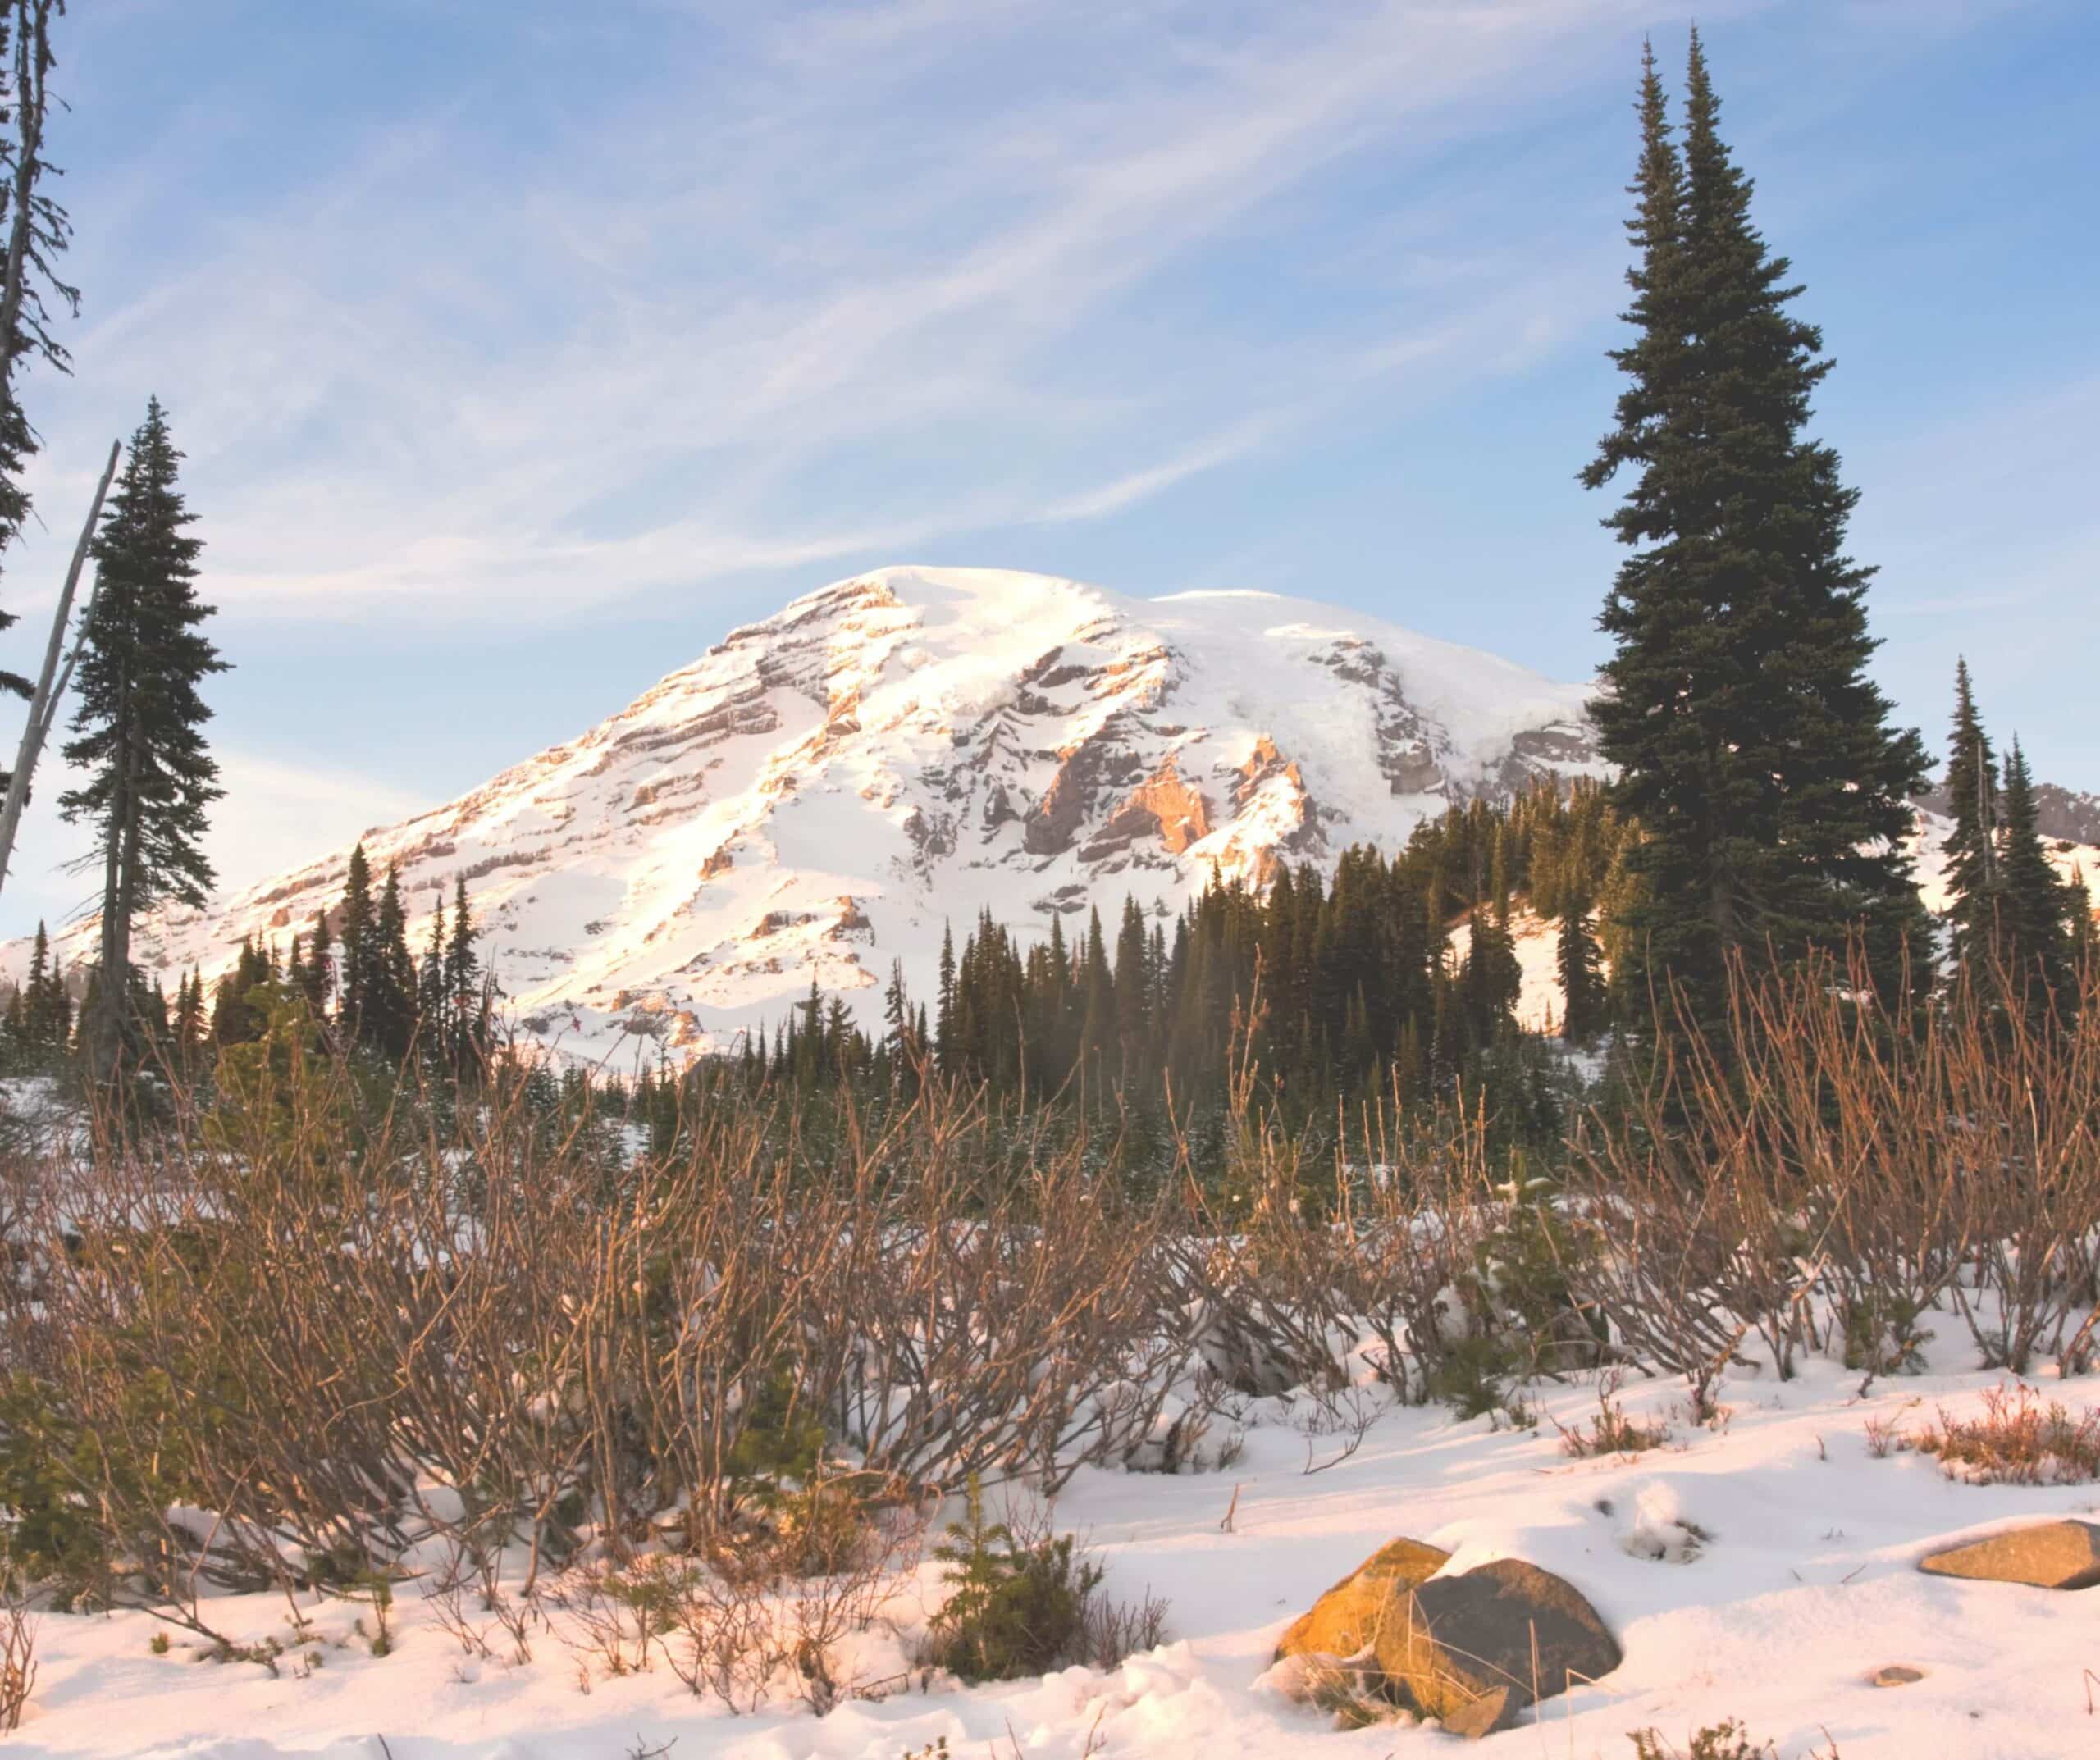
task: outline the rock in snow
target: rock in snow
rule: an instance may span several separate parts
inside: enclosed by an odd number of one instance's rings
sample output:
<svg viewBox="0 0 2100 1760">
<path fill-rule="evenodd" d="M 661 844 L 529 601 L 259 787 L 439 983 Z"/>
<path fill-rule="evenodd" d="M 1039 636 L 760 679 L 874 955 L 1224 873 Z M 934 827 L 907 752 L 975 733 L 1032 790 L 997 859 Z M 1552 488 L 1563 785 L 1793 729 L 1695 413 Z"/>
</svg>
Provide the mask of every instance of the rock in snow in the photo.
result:
<svg viewBox="0 0 2100 1760">
<path fill-rule="evenodd" d="M 1507 1726 L 1526 1706 L 1614 1670 L 1622 1660 L 1619 1647 L 1588 1601 L 1565 1580 L 1520 1559 L 1498 1560 L 1450 1576 L 1439 1575 L 1451 1555 L 1437 1548 L 1405 1538 L 1393 1541 L 1331 1589 L 1285 1634 L 1277 1657 L 1323 1656 L 1348 1664 L 1368 1653 L 1376 1665 L 1366 1674 L 1406 1708 L 1439 1719 L 1448 1731 L 1477 1739 Z"/>
<path fill-rule="evenodd" d="M 2075 1590 L 2100 1585 L 2100 1526 L 2082 1521 L 2066 1519 L 2010 1529 L 1970 1544 L 1929 1554 L 1920 1561 L 1920 1569 L 1932 1575 L 2018 1584 L 2061 1590 Z"/>
<path fill-rule="evenodd" d="M 1381 1629 L 1376 1645 L 1381 1667 L 1413 1703 L 1450 1726 L 1454 1717 L 1468 1728 L 1488 1713 L 1479 1702 L 1500 1695 L 1503 1704 L 1481 1735 L 1533 1702 L 1610 1673 L 1622 1661 L 1620 1648 L 1589 1602 L 1565 1580 L 1524 1561 L 1504 1558 L 1455 1575 L 1431 1578 L 1412 1594 L 1404 1620 Z"/>
<path fill-rule="evenodd" d="M 1449 1562 L 1449 1553 L 1413 1539 L 1399 1539 L 1389 1543 L 1328 1591 L 1285 1632 L 1275 1653 L 1277 1659 L 1315 1654 L 1345 1661 L 1374 1646 L 1381 1625 L 1404 1606 L 1405 1597 Z"/>
</svg>

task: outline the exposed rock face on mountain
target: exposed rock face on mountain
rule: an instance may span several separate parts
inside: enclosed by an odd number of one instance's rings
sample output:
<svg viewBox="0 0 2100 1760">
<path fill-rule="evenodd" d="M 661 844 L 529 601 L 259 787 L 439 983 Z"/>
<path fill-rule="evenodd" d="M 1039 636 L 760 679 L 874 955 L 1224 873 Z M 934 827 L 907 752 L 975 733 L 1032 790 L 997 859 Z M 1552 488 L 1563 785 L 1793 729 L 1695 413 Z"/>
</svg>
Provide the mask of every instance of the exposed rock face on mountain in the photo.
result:
<svg viewBox="0 0 2100 1760">
<path fill-rule="evenodd" d="M 509 1005 L 526 1032 L 578 1052 L 610 1049 L 632 1033 L 690 1051 L 728 1045 L 738 1029 L 780 1019 L 814 979 L 873 1019 L 893 959 L 917 996 L 929 999 L 944 923 L 961 935 L 985 908 L 1024 937 L 1047 932 L 1052 913 L 1116 908 L 1127 892 L 1148 910 L 1175 908 L 1212 871 L 1258 880 L 1283 860 L 1326 863 L 1354 841 L 1399 845 L 1422 818 L 1481 793 L 1499 797 L 1545 773 L 1600 773 L 1578 685 L 1554 684 L 1518 666 L 1334 608 L 1254 594 L 1199 594 L 1141 602 L 1067 581 L 994 571 L 891 568 L 833 584 L 745 627 L 576 741 L 540 754 L 460 799 L 364 838 L 376 872 L 395 865 L 416 919 L 463 876 Z M 168 913 L 143 925 L 135 946 L 148 971 L 222 968 L 244 934 L 288 943 L 340 898 L 347 849 L 232 896 L 207 914 Z M 89 950 L 91 922 L 61 937 L 68 965 Z"/>
<path fill-rule="evenodd" d="M 2070 790 L 2045 782 L 2034 787 L 2038 828 L 2043 838 L 2075 846 L 2100 846 L 2100 795 Z M 1919 799 L 1920 805 L 1937 815 L 1951 819 L 1953 808 L 1942 781 Z"/>
</svg>

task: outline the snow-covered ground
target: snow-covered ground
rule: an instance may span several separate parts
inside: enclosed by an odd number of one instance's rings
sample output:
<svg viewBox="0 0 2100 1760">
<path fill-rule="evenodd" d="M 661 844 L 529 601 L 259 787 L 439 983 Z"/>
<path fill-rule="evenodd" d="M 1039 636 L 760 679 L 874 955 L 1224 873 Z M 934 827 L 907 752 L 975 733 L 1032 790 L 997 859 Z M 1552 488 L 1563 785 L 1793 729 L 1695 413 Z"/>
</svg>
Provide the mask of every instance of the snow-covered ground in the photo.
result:
<svg viewBox="0 0 2100 1760">
<path fill-rule="evenodd" d="M 1287 1621 L 1386 1540 L 1408 1534 L 1452 1550 L 1449 1571 L 1514 1555 L 1564 1575 L 1591 1598 L 1624 1645 L 1623 1667 L 1486 1740 L 1487 1754 L 1616 1760 L 1632 1753 L 1627 1731 L 1652 1726 L 1682 1748 L 1694 1729 L 1736 1717 L 1784 1757 L 1838 1753 L 1847 1760 L 2025 1760 L 2100 1753 L 2100 1723 L 2086 1696 L 2100 1660 L 2100 1590 L 2085 1595 L 1920 1575 L 1922 1553 L 1997 1525 L 2100 1508 L 2100 1486 L 2019 1489 L 1954 1483 L 1920 1454 L 1869 1452 L 1869 1419 L 1916 1425 L 1945 1407 L 1965 1414 L 2002 1378 L 1970 1372 L 1881 1380 L 1862 1395 L 1860 1375 L 1820 1361 L 1787 1384 L 1742 1375 L 1723 1391 L 1729 1414 L 1716 1429 L 1691 1425 L 1674 1383 L 1633 1381 L 1622 1396 L 1628 1414 L 1669 1424 L 1668 1442 L 1633 1458 L 1571 1459 L 1552 1420 L 1575 1428 L 1596 1410 L 1596 1388 L 1573 1384 L 1545 1393 L 1536 1430 L 1500 1429 L 1432 1407 L 1386 1412 L 1354 1454 L 1308 1475 L 1344 1448 L 1271 1402 L 1249 1409 L 1244 1452 L 1226 1470 L 1180 1478 L 1084 1471 L 1058 1502 L 1057 1524 L 1091 1534 L 1119 1597 L 1157 1592 L 1171 1602 L 1171 1642 L 1107 1675 L 1083 1668 L 1011 1686 L 898 1692 L 817 1717 L 795 1708 L 733 1717 L 691 1698 L 665 1668 L 615 1679 L 580 1674 L 578 1656 L 543 1633 L 523 1666 L 468 1659 L 404 1585 L 395 1652 L 376 1661 L 351 1632 L 360 1604 L 322 1600 L 308 1607 L 322 1664 L 308 1673 L 195 1660 L 182 1640 L 156 1656 L 148 1616 L 43 1617 L 37 1690 L 9 1751 L 20 1756 L 183 1756 L 185 1760 L 536 1760 L 665 1752 L 675 1760 L 900 1760 L 944 1739 L 956 1760 L 1399 1759 L 1460 1750 L 1436 1729 L 1395 1723 L 1341 1732 L 1262 1679 Z M 239 1636 L 288 1636 L 284 1601 L 261 1597 L 214 1612 Z M 894 1609 L 906 1635 L 938 1595 L 932 1564 Z M 858 1659 L 870 1679 L 903 1667 L 902 1639 L 879 1638 Z M 1942 1325 L 1936 1351 L 1945 1366 L 1974 1361 L 1965 1334 Z M 1921 1671 L 1914 1685 L 1878 1689 L 1866 1677 L 1888 1664 Z M 2043 1392 L 2100 1400 L 2100 1378 Z"/>
</svg>

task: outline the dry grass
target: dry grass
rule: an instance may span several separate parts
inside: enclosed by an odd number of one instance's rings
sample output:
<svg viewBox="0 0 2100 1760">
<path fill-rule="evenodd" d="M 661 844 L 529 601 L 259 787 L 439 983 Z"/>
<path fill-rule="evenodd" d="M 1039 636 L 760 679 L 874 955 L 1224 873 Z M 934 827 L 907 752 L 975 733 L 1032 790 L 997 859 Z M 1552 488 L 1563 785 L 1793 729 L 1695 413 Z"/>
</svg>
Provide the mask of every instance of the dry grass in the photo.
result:
<svg viewBox="0 0 2100 1760">
<path fill-rule="evenodd" d="M 2087 1483 L 2100 1478 L 2100 1411 L 2089 1408 L 2075 1412 L 2059 1400 L 2044 1401 L 2034 1388 L 2015 1382 L 1985 1392 L 1981 1416 L 1959 1418 L 1941 1407 L 1936 1420 L 1915 1432 L 1903 1434 L 1892 1423 L 1869 1423 L 1869 1447 L 1878 1457 L 1898 1449 L 1938 1457 L 1947 1477 L 1976 1484 L 2052 1485 Z"/>
<path fill-rule="evenodd" d="M 1562 1452 L 1576 1458 L 1636 1455 L 1659 1447 L 1669 1441 L 1669 1428 L 1660 1422 L 1646 1423 L 1628 1416 L 1616 1396 L 1623 1378 L 1614 1370 L 1600 1381 L 1598 1410 L 1586 1425 L 1572 1429 L 1553 1420 L 1560 1434 Z"/>
</svg>

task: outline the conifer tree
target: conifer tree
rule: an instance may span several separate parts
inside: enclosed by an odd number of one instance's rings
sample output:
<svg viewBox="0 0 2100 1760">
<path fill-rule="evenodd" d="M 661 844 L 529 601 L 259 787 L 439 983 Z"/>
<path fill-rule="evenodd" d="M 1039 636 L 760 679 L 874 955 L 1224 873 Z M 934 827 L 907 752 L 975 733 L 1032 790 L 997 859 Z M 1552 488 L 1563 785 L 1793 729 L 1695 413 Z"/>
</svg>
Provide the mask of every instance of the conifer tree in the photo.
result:
<svg viewBox="0 0 2100 1760">
<path fill-rule="evenodd" d="M 22 1006 L 21 1034 L 25 1042 L 34 1042 L 37 1027 L 36 1012 L 50 977 L 50 952 L 47 926 L 39 919 L 33 942 L 30 957 L 23 986 L 16 995 Z"/>
<path fill-rule="evenodd" d="M 481 932 L 472 915 L 463 877 L 455 876 L 453 914 L 445 965 L 450 999 L 451 1054 L 456 1068 L 463 1072 L 474 1069 L 489 1050 L 488 1002 L 482 963 L 474 945 Z"/>
<path fill-rule="evenodd" d="M 407 942 L 405 909 L 400 896 L 398 869 L 390 865 L 375 910 L 370 941 L 372 949 L 368 978 L 369 986 L 358 1019 L 362 1042 L 390 1064 L 399 1064 L 409 1051 L 415 1031 L 415 972 Z"/>
<path fill-rule="evenodd" d="M 172 1053 L 178 1071 L 185 1075 L 193 1075 L 199 1068 L 208 1029 L 200 973 L 194 969 L 179 983 L 177 1002 L 171 1028 Z"/>
<path fill-rule="evenodd" d="M 46 925 L 39 920 L 24 983 L 17 998 L 20 1011 L 16 1037 L 22 1050 L 36 1060 L 48 1060 L 63 1055 L 71 1035 L 71 1006 L 62 973 L 51 951 Z"/>
<path fill-rule="evenodd" d="M 1990 943 L 2001 895 L 1997 860 L 1999 818 L 1995 756 L 1977 712 L 1965 659 L 1956 661 L 1955 714 L 1951 731 L 1947 782 L 1952 827 L 1945 843 L 1953 959 L 1958 967 Z"/>
<path fill-rule="evenodd" d="M 956 1053 L 953 1035 L 953 1024 L 956 1005 L 956 969 L 952 923 L 944 922 L 938 973 L 936 1047 L 938 1065 L 943 1074 L 952 1074 L 955 1070 Z"/>
<path fill-rule="evenodd" d="M 1607 992 L 1602 975 L 1600 951 L 1591 929 L 1586 901 L 1573 896 L 1564 904 L 1556 948 L 1556 964 L 1564 998 L 1563 1037 L 1573 1044 L 1587 1044 L 1595 1039 L 1608 1025 Z"/>
<path fill-rule="evenodd" d="M 354 846 L 349 859 L 341 909 L 340 957 L 342 988 L 338 1018 L 344 1024 L 347 1040 L 363 1043 L 364 1029 L 361 1024 L 369 996 L 381 987 L 379 943 L 375 932 L 376 913 L 368 862 L 361 842 Z"/>
<path fill-rule="evenodd" d="M 1697 1020 L 1722 1024 L 1730 956 L 1790 960 L 1863 936 L 1877 981 L 1892 987 L 1924 925 L 1903 843 L 1924 764 L 1918 736 L 1889 726 L 1889 704 L 1865 671 L 1873 651 L 1863 599 L 1871 572 L 1844 554 L 1845 531 L 1857 494 L 1842 482 L 1836 452 L 1804 436 L 1812 391 L 1830 370 L 1818 329 L 1789 315 L 1788 261 L 1770 254 L 1749 216 L 1752 187 L 1719 136 L 1719 103 L 1696 32 L 1691 41 L 1683 152 L 1673 141 L 1652 53 L 1644 61 L 1629 320 L 1637 336 L 1612 356 L 1627 376 L 1616 417 L 1582 480 L 1593 488 L 1628 470 L 1635 479 L 1607 523 L 1629 548 L 1600 621 L 1616 644 L 1594 712 L 1604 755 L 1619 768 L 1612 800 L 1641 832 L 1628 858 L 1638 885 L 1623 925 L 1629 988 L 1638 996 L 1655 981 L 1680 984 Z"/>
<path fill-rule="evenodd" d="M 206 677 L 227 668 L 198 627 L 212 613 L 194 590 L 202 543 L 186 531 L 192 520 L 176 483 L 180 452 L 173 445 L 162 406 L 153 399 L 137 432 L 93 548 L 100 582 L 84 633 L 84 648 L 79 670 L 80 705 L 64 757 L 89 780 L 59 797 L 63 817 L 95 827 L 97 848 L 83 862 L 103 869 L 99 969 L 103 977 L 89 1047 L 91 1073 L 106 1081 L 138 1046 L 130 1006 L 130 930 L 136 916 L 166 900 L 202 908 L 215 878 L 203 846 L 208 806 L 223 794 L 201 730 L 211 716 L 199 689 Z"/>
<path fill-rule="evenodd" d="M 2067 997 L 2072 944 L 2070 891 L 2050 861 L 2038 830 L 2032 778 L 2024 755 L 2016 740 L 2006 760 L 1999 863 L 2000 889 L 1996 924 L 2000 957 L 2016 983 L 2033 987 L 2029 993 L 2038 1004 L 2046 996 Z"/>
<path fill-rule="evenodd" d="M 324 1018 L 334 983 L 334 958 L 330 940 L 327 912 L 325 907 L 316 911 L 313 928 L 307 945 L 304 964 L 293 974 L 317 1023 Z"/>
<path fill-rule="evenodd" d="M 424 956 L 417 973 L 416 997 L 418 1030 L 426 1056 L 432 1061 L 446 1060 L 450 1054 L 450 993 L 446 969 L 447 935 L 444 897 L 441 891 L 433 901 Z"/>
<path fill-rule="evenodd" d="M 251 937 L 244 937 L 233 968 L 222 976 L 215 991 L 211 1023 L 211 1039 L 216 1047 L 248 1043 L 261 1037 L 267 1022 L 256 993 L 272 979 L 269 958 L 265 951 L 254 945 Z"/>
<path fill-rule="evenodd" d="M 2070 923 L 2070 956 L 2074 977 L 2082 976 L 2089 980 L 2100 977 L 2100 969 L 2095 969 L 2095 954 L 2100 954 L 2100 923 L 2096 923 L 2091 890 L 2081 871 L 2075 870 L 2067 886 Z"/>
</svg>

